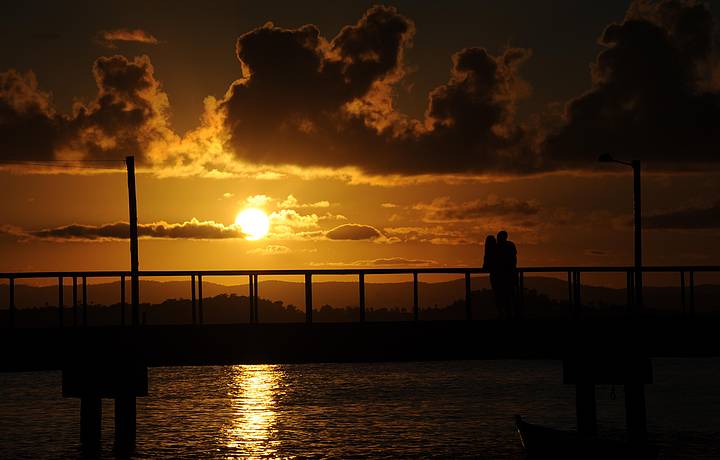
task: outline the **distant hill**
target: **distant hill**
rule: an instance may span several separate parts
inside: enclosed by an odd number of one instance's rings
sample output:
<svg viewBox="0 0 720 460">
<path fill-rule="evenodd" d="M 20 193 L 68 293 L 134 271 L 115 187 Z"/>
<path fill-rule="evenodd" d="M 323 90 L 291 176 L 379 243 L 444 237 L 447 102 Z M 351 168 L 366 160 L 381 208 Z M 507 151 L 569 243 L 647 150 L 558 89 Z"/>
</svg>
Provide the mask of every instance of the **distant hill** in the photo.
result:
<svg viewBox="0 0 720 460">
<path fill-rule="evenodd" d="M 386 283 L 366 283 L 366 305 L 370 308 L 412 308 L 412 282 Z M 313 282 L 313 302 L 316 309 L 326 305 L 338 308 L 358 306 L 358 285 L 356 281 L 350 282 Z M 419 298 L 421 309 L 445 307 L 465 297 L 465 287 L 463 278 L 450 281 L 434 283 L 419 282 Z M 160 304 L 169 299 L 190 299 L 190 280 L 164 282 L 141 280 L 140 285 L 141 303 Z M 305 289 L 303 282 L 269 280 L 259 282 L 259 296 L 272 302 L 278 301 L 304 309 Z M 15 300 L 17 308 L 34 308 L 57 305 L 57 286 L 38 287 L 21 284 L 15 284 Z M 581 296 L 584 306 L 622 306 L 626 304 L 627 295 L 625 289 L 582 285 Z M 539 293 L 558 303 L 567 303 L 568 287 L 565 280 L 549 277 L 526 277 L 525 288 Z M 676 287 L 653 287 L 644 289 L 646 306 L 662 310 L 680 310 L 680 290 Z M 88 285 L 88 304 L 93 305 L 113 305 L 120 301 L 120 283 L 116 282 Z M 701 312 L 720 307 L 720 285 L 704 284 L 695 287 L 696 309 Z M 239 296 L 248 296 L 248 284 L 222 285 L 204 280 L 203 285 L 203 298 L 209 298 L 223 294 Z M 471 284 L 473 292 L 489 288 L 488 277 L 474 277 Z M 4 284 L 0 286 L 0 309 L 7 309 L 8 285 Z M 64 292 L 65 306 L 72 304 L 71 286 L 66 285 Z M 81 290 L 78 286 L 78 304 L 82 302 Z M 126 282 L 127 293 L 126 298 L 129 303 L 129 282 Z"/>
</svg>

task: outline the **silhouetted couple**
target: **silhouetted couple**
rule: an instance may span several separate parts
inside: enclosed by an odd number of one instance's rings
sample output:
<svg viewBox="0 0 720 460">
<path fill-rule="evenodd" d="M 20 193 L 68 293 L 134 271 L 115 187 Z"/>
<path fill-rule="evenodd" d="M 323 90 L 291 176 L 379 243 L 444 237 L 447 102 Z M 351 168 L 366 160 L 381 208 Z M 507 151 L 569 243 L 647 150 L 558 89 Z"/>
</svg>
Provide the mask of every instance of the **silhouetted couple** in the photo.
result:
<svg viewBox="0 0 720 460">
<path fill-rule="evenodd" d="M 505 230 L 498 232 L 497 237 L 489 234 L 485 241 L 485 250 L 483 264 L 483 268 L 489 272 L 491 286 L 494 293 L 499 318 L 510 318 L 518 316 L 517 301 L 518 282 L 517 263 L 517 250 L 515 244 L 508 240 L 508 234 Z"/>
</svg>

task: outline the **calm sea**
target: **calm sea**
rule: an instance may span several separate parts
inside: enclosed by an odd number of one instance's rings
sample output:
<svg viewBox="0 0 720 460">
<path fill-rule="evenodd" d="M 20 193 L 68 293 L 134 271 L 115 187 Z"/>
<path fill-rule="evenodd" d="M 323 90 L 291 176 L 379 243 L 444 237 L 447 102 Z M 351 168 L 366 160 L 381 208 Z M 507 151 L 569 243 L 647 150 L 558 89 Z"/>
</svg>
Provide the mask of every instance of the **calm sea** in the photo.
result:
<svg viewBox="0 0 720 460">
<path fill-rule="evenodd" d="M 368 364 L 263 365 L 212 367 L 150 368 L 150 397 L 138 399 L 138 429 L 137 458 L 263 458 L 324 457 L 415 458 L 420 457 L 521 459 L 523 454 L 512 425 L 512 415 L 521 413 L 529 421 L 563 429 L 574 429 L 574 388 L 561 384 L 561 363 L 553 361 L 463 361 Z M 655 360 L 655 383 L 646 387 L 650 436 L 661 448 L 662 458 L 720 458 L 720 359 Z M 79 443 L 79 401 L 60 397 L 60 372 L 0 374 L 0 458 L 81 458 Z M 599 431 L 607 437 L 624 437 L 623 388 L 597 387 Z M 104 401 L 102 457 L 113 458 L 113 411 L 111 401 Z"/>
</svg>

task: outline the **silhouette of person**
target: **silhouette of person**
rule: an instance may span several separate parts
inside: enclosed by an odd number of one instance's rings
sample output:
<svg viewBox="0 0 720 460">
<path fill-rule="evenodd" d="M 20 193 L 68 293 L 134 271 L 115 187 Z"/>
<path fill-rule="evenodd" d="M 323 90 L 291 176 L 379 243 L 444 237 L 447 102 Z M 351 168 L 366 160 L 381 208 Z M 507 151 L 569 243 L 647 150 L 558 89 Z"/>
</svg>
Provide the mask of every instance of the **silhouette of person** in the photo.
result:
<svg viewBox="0 0 720 460">
<path fill-rule="evenodd" d="M 497 242 L 495 236 L 489 234 L 486 238 L 484 246 L 483 269 L 489 273 L 490 284 L 494 295 L 496 307 L 498 311 L 498 318 L 504 318 L 504 309 L 502 308 L 501 297 L 498 292 L 499 286 L 497 282 L 498 268 L 497 257 L 498 259 Z"/>
<path fill-rule="evenodd" d="M 517 250 L 515 245 L 512 241 L 508 240 L 508 233 L 503 230 L 497 234 L 496 257 L 496 295 L 498 299 L 498 307 L 504 314 L 504 316 L 510 318 L 517 314 L 515 302 L 517 291 L 518 282 L 517 269 Z"/>
</svg>

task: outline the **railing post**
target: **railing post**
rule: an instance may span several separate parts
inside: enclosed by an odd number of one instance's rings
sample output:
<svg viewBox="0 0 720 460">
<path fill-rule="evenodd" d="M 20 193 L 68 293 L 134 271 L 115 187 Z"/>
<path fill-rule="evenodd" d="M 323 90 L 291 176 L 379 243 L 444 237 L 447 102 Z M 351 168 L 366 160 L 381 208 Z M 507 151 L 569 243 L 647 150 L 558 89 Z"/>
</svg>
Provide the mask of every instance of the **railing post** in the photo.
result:
<svg viewBox="0 0 720 460">
<path fill-rule="evenodd" d="M 694 271 L 691 270 L 689 273 L 689 286 L 690 290 L 689 307 L 689 311 L 691 315 L 694 315 L 695 311 L 695 295 L 694 290 L 695 286 L 694 281 Z"/>
<path fill-rule="evenodd" d="M 472 320 L 472 305 L 471 282 L 471 274 L 469 271 L 465 273 L 465 298 L 466 320 Z"/>
<path fill-rule="evenodd" d="M 191 316 L 192 318 L 192 323 L 193 325 L 197 324 L 196 302 L 195 281 L 195 275 L 191 275 L 191 308 L 192 312 Z"/>
<path fill-rule="evenodd" d="M 198 286 L 198 305 L 199 323 L 202 324 L 204 323 L 203 299 L 202 286 L 202 275 L 198 274 L 197 280 Z"/>
<path fill-rule="evenodd" d="M 518 299 L 516 315 L 517 318 L 520 318 L 524 311 L 524 273 L 521 269 L 518 272 Z"/>
<path fill-rule="evenodd" d="M 254 323 L 254 307 L 253 309 L 254 301 L 254 277 L 251 273 L 249 276 L 248 293 L 249 318 L 249 321 L 251 324 Z"/>
<path fill-rule="evenodd" d="M 574 296 L 576 312 L 579 313 L 581 312 L 581 278 L 580 271 L 574 271 L 575 280 L 574 284 L 575 288 Z"/>
<path fill-rule="evenodd" d="M 682 314 L 685 315 L 687 314 L 686 307 L 685 283 L 685 273 L 684 271 L 680 271 L 680 286 L 681 302 Z"/>
<path fill-rule="evenodd" d="M 627 305 L 627 312 L 629 313 L 634 310 L 635 297 L 634 290 L 634 273 L 629 270 L 626 273 L 626 283 Z"/>
<path fill-rule="evenodd" d="M 364 322 L 366 318 L 366 313 L 365 290 L 365 274 L 361 272 L 359 275 L 359 306 L 360 322 Z"/>
<path fill-rule="evenodd" d="M 574 289 L 573 285 L 574 277 L 571 271 L 567 271 L 568 291 L 568 299 L 570 312 L 573 312 L 574 308 L 574 304 L 573 293 Z"/>
<path fill-rule="evenodd" d="M 62 328 L 64 324 L 64 310 L 63 287 L 63 277 L 59 275 L 58 280 L 58 307 L 59 323 L 59 327 Z"/>
<path fill-rule="evenodd" d="M 15 302 L 15 280 L 12 276 L 9 279 L 9 318 L 8 316 L 9 323 L 9 327 L 13 328 L 15 324 L 15 315 L 16 311 Z"/>
<path fill-rule="evenodd" d="M 125 281 L 125 275 L 121 275 L 120 280 L 120 292 L 121 314 L 121 325 L 125 327 L 126 319 L 126 304 Z"/>
<path fill-rule="evenodd" d="M 306 319 L 306 323 L 312 323 L 312 312 L 313 308 L 312 301 L 312 273 L 305 273 L 305 299 Z"/>
<path fill-rule="evenodd" d="M 77 318 L 78 314 L 77 309 L 78 309 L 77 294 L 77 276 L 75 275 L 74 274 L 72 283 L 73 287 L 72 297 L 73 309 L 73 327 L 77 327 Z"/>
<path fill-rule="evenodd" d="M 83 327 L 87 327 L 87 279 L 85 275 L 83 275 L 82 278 L 82 282 L 83 304 Z"/>
<path fill-rule="evenodd" d="M 259 313 L 258 309 L 259 305 L 259 283 L 258 274 L 253 275 L 254 279 L 254 284 L 253 282 L 254 289 L 253 302 L 252 306 L 253 310 L 253 315 L 254 323 L 259 323 Z"/>
<path fill-rule="evenodd" d="M 413 321 L 419 321 L 419 302 L 418 281 L 418 273 L 413 271 Z"/>
</svg>

